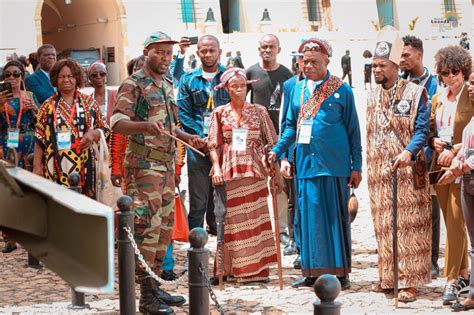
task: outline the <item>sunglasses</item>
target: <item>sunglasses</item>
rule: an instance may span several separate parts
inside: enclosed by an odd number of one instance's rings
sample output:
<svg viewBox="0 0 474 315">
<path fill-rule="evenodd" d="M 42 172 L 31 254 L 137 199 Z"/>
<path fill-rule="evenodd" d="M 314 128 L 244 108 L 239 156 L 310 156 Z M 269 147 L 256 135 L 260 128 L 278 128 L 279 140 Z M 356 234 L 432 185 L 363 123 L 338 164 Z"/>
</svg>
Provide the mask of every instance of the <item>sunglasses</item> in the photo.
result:
<svg viewBox="0 0 474 315">
<path fill-rule="evenodd" d="M 98 73 L 92 73 L 91 76 L 93 78 L 105 77 L 107 74 L 108 73 L 102 72 Z"/>
<path fill-rule="evenodd" d="M 450 75 L 450 72 L 454 76 L 458 75 L 458 74 L 462 71 L 458 69 L 452 70 L 453 69 L 449 70 L 441 71 L 440 75 L 446 77 Z"/>
<path fill-rule="evenodd" d="M 21 76 L 21 72 L 14 72 L 12 73 L 8 72 L 4 72 L 4 78 L 11 78 L 9 77 L 19 78 Z"/>
</svg>

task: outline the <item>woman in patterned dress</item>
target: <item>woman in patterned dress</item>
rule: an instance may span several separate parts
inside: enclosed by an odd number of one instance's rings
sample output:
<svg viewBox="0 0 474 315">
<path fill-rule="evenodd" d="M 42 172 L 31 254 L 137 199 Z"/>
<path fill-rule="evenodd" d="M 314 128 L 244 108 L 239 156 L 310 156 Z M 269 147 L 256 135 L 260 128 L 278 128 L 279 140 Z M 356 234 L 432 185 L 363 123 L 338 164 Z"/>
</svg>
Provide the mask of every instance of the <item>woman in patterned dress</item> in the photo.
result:
<svg viewBox="0 0 474 315">
<path fill-rule="evenodd" d="M 8 155 L 9 147 L 15 148 L 17 154 L 18 166 L 25 168 L 28 164 L 27 156 L 33 152 L 34 144 L 33 137 L 35 125 L 35 115 L 38 110 L 39 106 L 38 102 L 32 93 L 22 90 L 23 82 L 25 75 L 25 71 L 23 65 L 17 61 L 10 61 L 4 67 L 4 73 L 5 83 L 10 83 L 12 87 L 12 94 L 7 91 L 0 92 L 0 159 L 12 159 Z M 5 253 L 9 253 L 17 248 L 16 243 L 8 238 L 4 232 L 3 234 L 5 245 L 1 252 Z M 9 131 L 13 131 L 10 135 L 14 135 L 14 139 L 9 139 Z"/>
<path fill-rule="evenodd" d="M 92 97 L 79 92 L 79 88 L 83 86 L 84 80 L 83 68 L 75 61 L 68 58 L 57 62 L 53 67 L 50 73 L 52 85 L 57 88 L 57 92 L 43 103 L 39 111 L 35 135 L 36 141 L 35 145 L 34 172 L 39 175 L 64 186 L 68 186 L 67 176 L 72 173 L 78 173 L 81 179 L 80 184 L 83 194 L 95 199 L 96 193 L 95 155 L 92 149 L 92 144 L 100 139 L 100 128 L 107 138 L 109 129 L 102 115 L 100 108 Z"/>
<path fill-rule="evenodd" d="M 267 175 L 261 161 L 267 144 L 272 146 L 276 143 L 277 137 L 270 118 L 265 108 L 260 105 L 251 104 L 245 101 L 248 83 L 244 70 L 239 68 L 231 68 L 222 75 L 220 87 L 225 87 L 231 98 L 230 103 L 216 108 L 212 114 L 208 138 L 208 146 L 213 167 L 211 173 L 213 185 L 226 185 L 227 201 L 227 211 L 225 219 L 224 250 L 224 276 L 234 276 L 238 282 L 267 281 L 269 276 L 269 267 L 276 262 L 276 254 L 274 237 L 271 224 L 267 199 L 268 194 L 267 181 Z M 217 276 L 212 279 L 213 284 L 217 284 Z"/>
</svg>

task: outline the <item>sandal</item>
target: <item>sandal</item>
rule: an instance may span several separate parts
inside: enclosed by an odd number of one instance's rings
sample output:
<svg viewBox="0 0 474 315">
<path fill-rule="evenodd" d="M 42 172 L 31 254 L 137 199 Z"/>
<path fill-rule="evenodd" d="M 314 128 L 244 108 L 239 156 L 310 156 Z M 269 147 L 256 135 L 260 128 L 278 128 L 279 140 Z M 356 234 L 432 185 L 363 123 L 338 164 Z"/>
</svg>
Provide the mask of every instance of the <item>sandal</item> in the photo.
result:
<svg viewBox="0 0 474 315">
<path fill-rule="evenodd" d="M 398 299 L 400 302 L 407 303 L 412 302 L 416 300 L 417 293 L 417 289 L 415 288 L 404 288 L 406 289 L 401 289 L 399 293 L 398 294 Z"/>
<path fill-rule="evenodd" d="M 458 302 L 456 303 L 451 305 L 451 308 L 453 312 L 467 311 L 468 310 L 474 309 L 474 304 L 463 304 Z"/>
<path fill-rule="evenodd" d="M 388 289 L 382 287 L 380 282 L 377 282 L 372 284 L 371 289 L 373 292 L 380 293 L 387 293 L 393 290 L 393 289 L 386 288 Z"/>
</svg>

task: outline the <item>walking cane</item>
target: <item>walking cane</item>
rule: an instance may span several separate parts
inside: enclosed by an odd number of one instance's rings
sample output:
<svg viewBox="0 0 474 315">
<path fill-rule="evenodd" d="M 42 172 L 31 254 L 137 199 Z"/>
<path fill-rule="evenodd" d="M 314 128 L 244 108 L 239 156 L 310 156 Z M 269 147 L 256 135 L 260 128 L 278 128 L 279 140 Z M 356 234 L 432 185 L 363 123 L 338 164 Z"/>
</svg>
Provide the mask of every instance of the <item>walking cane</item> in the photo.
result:
<svg viewBox="0 0 474 315">
<path fill-rule="evenodd" d="M 217 272 L 219 280 L 219 289 L 222 290 L 222 286 L 224 269 L 224 231 L 225 225 L 226 205 L 226 201 L 227 197 L 226 194 L 225 181 L 224 184 L 219 186 L 214 186 L 214 213 L 216 218 L 217 232 L 217 253 L 216 251 L 217 259 Z"/>
<path fill-rule="evenodd" d="M 397 224 L 398 218 L 397 212 L 398 212 L 397 206 L 398 200 L 398 183 L 397 174 L 398 168 L 392 171 L 392 235 L 392 240 L 393 262 L 394 293 L 395 303 L 395 308 L 398 308 L 398 282 L 399 278 L 398 271 L 398 228 Z"/>
<path fill-rule="evenodd" d="M 270 167 L 270 190 L 272 198 L 272 205 L 274 214 L 274 218 L 275 236 L 276 244 L 277 264 L 278 268 L 279 286 L 280 290 L 284 289 L 283 288 L 282 269 L 281 249 L 279 237 L 280 235 L 279 220 L 278 216 L 277 195 L 276 187 L 273 182 L 276 172 L 274 165 L 272 164 Z M 267 145 L 265 148 L 265 160 L 268 161 L 268 153 L 271 148 Z"/>
</svg>

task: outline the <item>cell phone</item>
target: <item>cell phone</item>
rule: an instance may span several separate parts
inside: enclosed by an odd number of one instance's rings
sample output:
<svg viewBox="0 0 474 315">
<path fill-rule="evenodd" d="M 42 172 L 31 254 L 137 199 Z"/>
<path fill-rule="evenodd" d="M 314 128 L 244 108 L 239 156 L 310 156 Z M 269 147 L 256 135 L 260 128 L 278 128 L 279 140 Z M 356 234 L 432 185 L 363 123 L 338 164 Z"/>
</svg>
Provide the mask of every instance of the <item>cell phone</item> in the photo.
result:
<svg viewBox="0 0 474 315">
<path fill-rule="evenodd" d="M 446 170 L 444 169 L 436 171 L 432 171 L 428 173 L 429 179 L 430 184 L 433 185 L 437 184 L 440 178 L 445 174 Z"/>
<path fill-rule="evenodd" d="M 189 41 L 190 41 L 190 45 L 196 45 L 198 41 L 198 36 L 194 36 L 192 37 L 188 37 Z"/>
<path fill-rule="evenodd" d="M 10 82 L 3 82 L 5 83 L 0 83 L 0 92 L 8 91 L 10 93 L 8 94 L 13 94 L 12 90 L 12 86 Z"/>
</svg>

